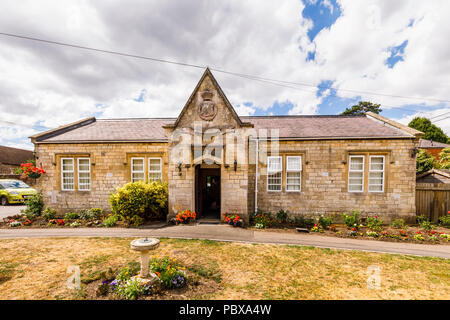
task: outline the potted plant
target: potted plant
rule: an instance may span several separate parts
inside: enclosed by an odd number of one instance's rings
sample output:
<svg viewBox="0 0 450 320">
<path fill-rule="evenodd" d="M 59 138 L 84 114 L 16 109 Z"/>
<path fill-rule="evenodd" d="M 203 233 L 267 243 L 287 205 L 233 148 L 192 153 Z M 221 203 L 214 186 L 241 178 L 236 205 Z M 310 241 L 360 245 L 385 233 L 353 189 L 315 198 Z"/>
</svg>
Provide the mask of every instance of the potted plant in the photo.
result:
<svg viewBox="0 0 450 320">
<path fill-rule="evenodd" d="M 32 178 L 36 179 L 42 177 L 40 176 L 46 173 L 46 171 L 41 167 L 37 167 L 35 161 L 31 160 L 26 163 L 22 163 L 19 168 L 15 169 L 15 173 L 20 174 L 22 178 Z"/>
</svg>

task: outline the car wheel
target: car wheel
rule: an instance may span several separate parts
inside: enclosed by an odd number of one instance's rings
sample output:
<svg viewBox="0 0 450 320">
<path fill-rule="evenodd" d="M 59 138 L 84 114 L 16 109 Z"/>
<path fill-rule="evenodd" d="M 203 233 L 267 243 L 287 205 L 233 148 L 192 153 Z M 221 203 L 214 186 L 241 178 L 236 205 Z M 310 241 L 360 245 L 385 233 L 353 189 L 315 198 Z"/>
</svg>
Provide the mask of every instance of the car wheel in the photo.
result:
<svg viewBox="0 0 450 320">
<path fill-rule="evenodd" d="M 4 196 L 3 195 L 0 199 L 0 204 L 3 206 L 7 206 L 9 204 L 8 199 Z"/>
</svg>

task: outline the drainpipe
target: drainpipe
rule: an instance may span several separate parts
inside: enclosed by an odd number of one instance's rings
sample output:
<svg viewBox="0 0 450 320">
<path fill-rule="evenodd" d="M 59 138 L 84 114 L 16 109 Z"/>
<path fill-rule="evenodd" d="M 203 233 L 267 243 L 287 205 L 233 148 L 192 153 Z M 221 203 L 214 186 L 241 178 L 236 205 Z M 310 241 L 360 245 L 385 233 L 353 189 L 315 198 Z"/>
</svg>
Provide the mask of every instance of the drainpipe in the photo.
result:
<svg viewBox="0 0 450 320">
<path fill-rule="evenodd" d="M 255 153 L 256 168 L 255 169 L 255 208 L 254 210 L 256 214 L 258 207 L 258 177 L 259 173 L 258 169 L 259 157 L 259 140 L 257 137 L 255 140 L 256 144 Z"/>
</svg>

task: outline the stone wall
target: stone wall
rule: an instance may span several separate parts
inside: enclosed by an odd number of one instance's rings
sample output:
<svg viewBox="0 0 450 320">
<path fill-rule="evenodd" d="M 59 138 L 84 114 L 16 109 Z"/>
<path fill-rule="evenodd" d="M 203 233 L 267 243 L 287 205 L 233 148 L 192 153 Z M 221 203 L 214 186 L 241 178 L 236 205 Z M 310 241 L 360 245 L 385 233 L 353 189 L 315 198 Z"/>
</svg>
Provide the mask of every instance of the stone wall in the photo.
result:
<svg viewBox="0 0 450 320">
<path fill-rule="evenodd" d="M 62 212 L 99 207 L 108 212 L 110 208 L 108 200 L 111 193 L 115 192 L 116 188 L 122 186 L 131 181 L 131 156 L 147 156 L 162 157 L 163 163 L 163 180 L 167 181 L 168 164 L 167 149 L 167 143 L 106 143 L 104 144 L 39 144 L 35 146 L 37 164 L 42 165 L 47 173 L 37 180 L 37 189 L 43 193 L 45 205 Z M 61 191 L 61 168 L 60 161 L 61 157 L 81 157 L 90 157 L 91 163 L 91 191 Z"/>
<path fill-rule="evenodd" d="M 364 215 L 377 214 L 387 221 L 400 217 L 411 220 L 415 218 L 415 157 L 411 157 L 411 153 L 417 145 L 417 141 L 410 139 L 396 140 L 339 140 L 307 141 L 280 141 L 280 154 L 284 159 L 286 155 L 301 155 L 303 164 L 301 192 L 285 192 L 285 186 L 286 180 L 285 165 L 283 165 L 283 183 L 281 192 L 267 192 L 267 169 L 265 165 L 259 165 L 260 178 L 258 180 L 258 209 L 275 213 L 280 209 L 287 210 L 292 214 L 309 214 L 313 213 L 336 214 L 353 210 L 358 210 Z M 367 174 L 365 174 L 365 191 L 361 193 L 349 193 L 347 188 L 348 174 L 348 156 L 352 154 L 382 154 L 386 157 L 385 180 L 385 188 L 383 193 L 367 193 Z M 254 183 L 250 183 L 249 198 L 254 194 Z"/>
</svg>

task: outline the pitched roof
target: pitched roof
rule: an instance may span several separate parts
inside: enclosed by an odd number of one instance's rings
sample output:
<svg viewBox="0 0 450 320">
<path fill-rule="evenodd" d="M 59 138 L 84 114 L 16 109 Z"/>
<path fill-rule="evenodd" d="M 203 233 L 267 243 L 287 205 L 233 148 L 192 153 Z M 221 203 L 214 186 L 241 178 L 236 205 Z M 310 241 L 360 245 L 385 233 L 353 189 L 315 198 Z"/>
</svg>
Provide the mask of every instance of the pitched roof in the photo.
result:
<svg viewBox="0 0 450 320">
<path fill-rule="evenodd" d="M 379 122 L 364 116 L 325 116 L 271 116 L 249 117 L 240 117 L 254 124 L 255 130 L 264 129 L 279 129 L 279 138 L 320 139 L 382 138 L 392 138 L 411 137 L 413 136 L 401 130 Z M 268 132 L 269 137 L 271 132 Z"/>
<path fill-rule="evenodd" d="M 4 164 L 13 165 L 19 165 L 24 162 L 26 161 L 34 158 L 33 152 L 28 150 L 21 149 L 3 146 L 0 146 L 0 163 Z"/>
<path fill-rule="evenodd" d="M 95 142 L 121 141 L 128 142 L 126 141 L 134 142 L 163 141 L 167 140 L 163 126 L 174 122 L 174 118 L 135 119 L 94 119 L 94 121 L 88 121 L 81 123 L 75 128 L 70 128 L 62 127 L 60 134 L 52 131 L 50 136 L 43 135 L 41 136 L 33 136 L 36 142 L 55 143 Z"/>
<path fill-rule="evenodd" d="M 447 144 L 430 140 L 422 139 L 420 139 L 419 144 L 419 148 L 425 149 L 440 148 L 446 148 L 450 147 L 450 144 Z"/>
<path fill-rule="evenodd" d="M 253 124 L 256 131 L 267 128 L 269 137 L 271 129 L 279 129 L 279 138 L 286 139 L 358 139 L 365 138 L 369 139 L 404 138 L 412 138 L 413 135 L 365 116 L 244 116 L 242 120 Z M 88 142 L 109 142 L 113 141 L 134 142 L 167 141 L 163 126 L 173 124 L 176 119 L 172 118 L 137 119 L 89 119 L 84 122 L 77 122 L 76 127 L 61 127 L 60 132 L 53 130 L 51 132 L 33 136 L 36 143 L 65 143 Z"/>
<path fill-rule="evenodd" d="M 225 103 L 225 105 L 230 111 L 232 115 L 241 126 L 251 126 L 251 124 L 242 122 L 240 117 L 239 117 L 220 86 L 208 67 L 207 67 L 204 72 L 190 96 L 182 110 L 177 118 L 174 123 L 166 125 L 168 127 L 176 127 L 179 123 L 185 112 L 186 112 L 194 97 L 196 92 L 199 90 L 201 84 L 207 76 L 211 79 L 219 94 L 222 98 Z"/>
</svg>

